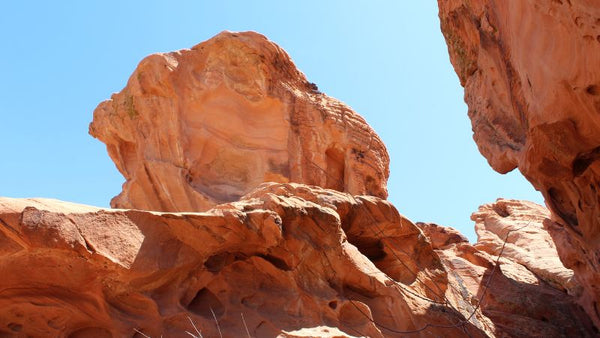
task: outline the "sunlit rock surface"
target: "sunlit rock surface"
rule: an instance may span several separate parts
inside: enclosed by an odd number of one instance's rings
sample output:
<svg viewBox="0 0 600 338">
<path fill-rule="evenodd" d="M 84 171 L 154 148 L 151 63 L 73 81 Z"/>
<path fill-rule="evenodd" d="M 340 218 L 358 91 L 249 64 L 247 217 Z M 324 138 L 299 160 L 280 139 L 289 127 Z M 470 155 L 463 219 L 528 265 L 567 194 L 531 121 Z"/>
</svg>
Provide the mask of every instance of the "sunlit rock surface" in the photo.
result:
<svg viewBox="0 0 600 338">
<path fill-rule="evenodd" d="M 293 182 L 309 184 L 351 193 L 387 197 L 386 183 L 389 173 L 389 157 L 381 140 L 365 121 L 348 106 L 318 91 L 295 66 L 285 51 L 260 34 L 252 32 L 235 33 L 223 32 L 211 39 L 186 50 L 152 55 L 142 60 L 130 78 L 126 87 L 96 108 L 89 133 L 105 143 L 110 156 L 126 179 L 122 193 L 111 201 L 112 207 L 167 211 L 202 211 L 220 203 L 235 201 L 263 182 Z"/>
<path fill-rule="evenodd" d="M 580 300 L 597 325 L 600 325 L 600 272 L 600 184 L 600 80 L 600 2 L 589 0 L 559 0 L 551 1 L 535 0 L 513 1 L 483 0 L 438 0 L 441 27 L 447 42 L 451 60 L 463 86 L 477 146 L 492 167 L 502 173 L 518 168 L 529 181 L 543 194 L 556 224 L 548 227 L 563 262 L 575 272 L 585 291 Z"/>
</svg>

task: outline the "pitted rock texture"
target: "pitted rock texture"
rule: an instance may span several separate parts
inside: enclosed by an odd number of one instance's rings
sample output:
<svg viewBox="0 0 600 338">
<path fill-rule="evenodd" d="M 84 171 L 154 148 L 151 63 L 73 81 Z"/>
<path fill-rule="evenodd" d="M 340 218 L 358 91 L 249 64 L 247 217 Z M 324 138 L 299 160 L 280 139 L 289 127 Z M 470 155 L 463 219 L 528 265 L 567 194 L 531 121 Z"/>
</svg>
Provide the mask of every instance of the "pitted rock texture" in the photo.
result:
<svg viewBox="0 0 600 338">
<path fill-rule="evenodd" d="M 599 306 L 600 298 L 600 205 L 600 150 L 600 2 L 587 0 L 576 1 L 570 0 L 545 1 L 541 0 L 507 1 L 499 0 L 438 0 L 441 27 L 447 42 L 451 60 L 464 88 L 475 139 L 479 149 L 494 169 L 502 173 L 518 168 L 523 174 L 543 195 L 556 224 L 549 228 L 564 264 L 573 270 L 585 289 L 585 308 L 594 318 L 596 325 L 600 326 Z"/>
<path fill-rule="evenodd" d="M 263 182 L 294 182 L 320 186 L 359 195 L 363 194 L 387 198 L 386 182 L 389 175 L 389 158 L 385 146 L 364 119 L 343 103 L 319 92 L 295 66 L 285 51 L 260 34 L 252 32 L 235 33 L 223 32 L 211 39 L 186 50 L 152 55 L 142 60 L 123 90 L 98 106 L 89 129 L 91 135 L 105 143 L 110 156 L 126 179 L 122 193 L 112 200 L 112 207 L 165 211 L 203 211 L 221 203 L 235 201 Z"/>
<path fill-rule="evenodd" d="M 109 337 L 143 337 L 134 330 L 153 337 L 187 337 L 186 331 L 195 332 L 190 320 L 200 329 L 204 337 L 218 337 L 217 322 L 224 337 L 247 337 L 246 328 L 252 337 L 350 337 L 459 336 L 482 337 L 540 333 L 544 336 L 590 336 L 594 334 L 591 322 L 565 292 L 548 284 L 521 265 L 505 257 L 493 275 L 495 256 L 476 249 L 464 241 L 452 239 L 442 248 L 433 245 L 417 226 L 399 214 L 389 202 L 372 196 L 354 196 L 332 190 L 295 184 L 264 184 L 237 202 L 222 204 L 204 213 L 165 213 L 136 210 L 100 209 L 52 200 L 0 198 L 0 265 L 3 276 L 0 280 L 0 336 Z M 487 276 L 494 276 L 481 309 L 474 300 L 483 292 Z"/>
</svg>

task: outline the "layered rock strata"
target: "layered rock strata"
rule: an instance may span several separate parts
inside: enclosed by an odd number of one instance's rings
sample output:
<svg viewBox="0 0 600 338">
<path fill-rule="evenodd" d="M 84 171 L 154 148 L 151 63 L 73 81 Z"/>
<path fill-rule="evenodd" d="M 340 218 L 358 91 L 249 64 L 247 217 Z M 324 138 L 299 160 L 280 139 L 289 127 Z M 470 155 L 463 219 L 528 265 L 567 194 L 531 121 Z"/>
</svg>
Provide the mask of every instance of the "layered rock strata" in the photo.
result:
<svg viewBox="0 0 600 338">
<path fill-rule="evenodd" d="M 298 182 L 358 194 L 366 194 L 385 198 L 387 194 L 386 184 L 389 173 L 389 157 L 381 140 L 365 121 L 348 106 L 318 91 L 295 66 L 285 51 L 258 33 L 250 32 L 236 33 L 224 32 L 189 49 L 152 55 L 142 60 L 123 90 L 97 106 L 89 133 L 105 143 L 110 156 L 126 179 L 122 193 L 111 201 L 112 207 L 167 211 L 202 211 L 221 203 L 235 201 L 263 182 Z"/>
<path fill-rule="evenodd" d="M 495 254 L 479 251 L 462 239 L 451 236 L 445 241 L 430 241 L 419 228 L 398 213 L 390 203 L 372 196 L 355 196 L 331 190 L 294 184 L 265 184 L 237 202 L 220 205 L 204 213 L 164 213 L 136 210 L 102 209 L 51 200 L 0 199 L 0 266 L 4 276 L 0 280 L 0 334 L 7 336 L 132 337 L 152 336 L 185 337 L 187 331 L 195 333 L 192 321 L 205 337 L 239 337 L 249 334 L 254 337 L 361 336 L 377 337 L 424 336 L 560 336 L 593 336 L 592 324 L 567 293 L 544 280 L 559 277 L 541 277 L 506 255 L 495 269 Z"/>
<path fill-rule="evenodd" d="M 567 267 L 572 268 L 586 290 L 582 302 L 596 323 L 600 325 L 600 226 L 600 123 L 600 3 L 593 1 L 558 0 L 554 1 L 531 0 L 521 1 L 477 0 L 438 0 L 441 27 L 447 42 L 451 60 L 463 86 L 477 146 L 492 167 L 502 174 L 517 168 L 543 195 L 556 223 L 549 227 L 561 258 Z"/>
</svg>

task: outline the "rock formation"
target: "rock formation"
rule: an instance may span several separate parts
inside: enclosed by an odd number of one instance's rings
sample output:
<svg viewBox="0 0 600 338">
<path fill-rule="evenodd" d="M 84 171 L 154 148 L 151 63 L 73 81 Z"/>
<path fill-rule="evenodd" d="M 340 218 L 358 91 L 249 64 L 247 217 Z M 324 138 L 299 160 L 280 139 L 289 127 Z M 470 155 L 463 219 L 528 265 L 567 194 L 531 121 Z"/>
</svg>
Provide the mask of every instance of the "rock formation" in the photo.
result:
<svg viewBox="0 0 600 338">
<path fill-rule="evenodd" d="M 593 337 L 599 333 L 576 300 L 583 294 L 581 285 L 557 258 L 556 248 L 545 230 L 559 231 L 545 209 L 531 203 L 506 200 L 483 206 L 473 215 L 479 240 L 474 246 L 453 229 L 426 223 L 416 225 L 404 217 L 385 199 L 389 160 L 384 145 L 362 118 L 341 103 L 318 92 L 293 65 L 284 51 L 257 33 L 224 33 L 189 50 L 151 56 L 142 61 L 124 90 L 98 106 L 89 132 L 107 144 L 109 154 L 127 180 L 121 193 L 111 204 L 125 209 L 104 209 L 51 200 L 0 198 L 0 337 L 186 337 L 197 330 L 205 337 L 316 337 L 493 336 Z"/>
<path fill-rule="evenodd" d="M 387 197 L 386 183 L 389 173 L 389 159 L 385 146 L 365 120 L 344 104 L 319 92 L 294 65 L 286 52 L 260 34 L 252 32 L 236 33 L 224 32 L 192 48 L 175 52 L 152 55 L 142 60 L 123 90 L 98 106 L 89 133 L 106 144 L 109 154 L 127 180 L 120 195 L 112 199 L 112 207 L 167 211 L 202 211 L 221 203 L 235 201 L 263 182 L 298 182 L 358 194 Z"/>
<path fill-rule="evenodd" d="M 573 337 L 589 334 L 597 334 L 589 319 L 583 322 L 579 321 L 586 316 L 582 308 L 575 303 L 576 298 L 569 295 L 581 293 L 581 288 L 573 278 L 573 271 L 566 269 L 558 259 L 556 249 L 543 225 L 549 215 L 547 209 L 530 202 L 500 199 L 495 203 L 482 206 L 472 217 L 476 222 L 478 241 L 475 245 L 471 245 L 456 230 L 431 224 L 418 224 L 427 236 L 432 239 L 432 244 L 448 271 L 449 287 L 454 288 L 454 293 L 462 295 L 459 301 L 469 301 L 474 305 L 480 303 L 481 311 L 495 326 L 494 335 L 517 337 Z"/>
<path fill-rule="evenodd" d="M 600 229 L 600 139 L 600 2 L 586 0 L 524 1 L 476 0 L 438 0 L 442 30 L 447 42 L 451 60 L 463 86 L 476 142 L 481 152 L 496 171 L 504 173 L 517 168 L 543 195 L 556 224 L 548 226 L 562 260 L 566 266 L 574 270 L 585 290 L 581 300 L 590 315 L 594 318 L 596 325 L 600 325 Z"/>
<path fill-rule="evenodd" d="M 417 226 L 399 214 L 389 202 L 372 196 L 354 196 L 332 190 L 302 185 L 269 183 L 262 185 L 239 201 L 220 205 L 204 213 L 166 213 L 136 210 L 102 209 L 51 200 L 0 199 L 0 262 L 4 276 L 0 281 L 0 336 L 143 337 L 134 330 L 153 337 L 186 337 L 185 331 L 195 332 L 190 320 L 208 337 L 216 337 L 220 329 L 225 338 L 246 336 L 246 328 L 252 337 L 362 336 L 377 337 L 403 336 L 417 329 L 420 336 L 593 336 L 591 322 L 571 297 L 553 283 L 566 273 L 565 268 L 549 269 L 543 277 L 535 271 L 535 259 L 527 266 L 513 260 L 509 251 L 495 268 L 496 252 L 479 251 L 459 237 L 446 235 L 442 227 L 426 226 L 425 233 L 437 238 L 448 237 L 446 241 L 435 240 L 433 245 Z M 505 217 L 494 213 L 495 208 L 485 208 L 477 214 L 478 219 Z M 479 229 L 481 234 L 487 224 L 494 224 L 494 231 L 503 232 L 502 223 L 484 221 Z M 532 236 L 535 247 L 548 246 L 544 237 Z M 543 233 L 537 220 L 531 227 Z M 535 253 L 543 262 L 546 251 Z M 479 308 L 478 303 L 486 289 L 487 293 Z"/>
</svg>

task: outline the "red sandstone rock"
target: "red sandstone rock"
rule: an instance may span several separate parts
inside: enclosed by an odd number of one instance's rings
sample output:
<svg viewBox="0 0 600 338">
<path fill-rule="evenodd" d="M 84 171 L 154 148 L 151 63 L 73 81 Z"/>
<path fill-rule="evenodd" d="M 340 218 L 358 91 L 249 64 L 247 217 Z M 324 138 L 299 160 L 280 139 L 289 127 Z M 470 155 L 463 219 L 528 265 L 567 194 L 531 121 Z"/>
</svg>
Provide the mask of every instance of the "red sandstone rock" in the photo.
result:
<svg viewBox="0 0 600 338">
<path fill-rule="evenodd" d="M 550 215 L 547 209 L 532 202 L 500 199 L 494 203 L 483 205 L 471 217 L 476 222 L 475 227 L 478 238 L 475 248 L 493 255 L 498 255 L 504 245 L 504 256 L 509 257 L 514 262 L 522 265 L 541 279 L 559 289 L 570 290 L 574 293 L 580 292 L 578 283 L 574 281 L 572 270 L 565 268 L 558 256 L 555 244 L 544 226 L 544 222 L 549 219 Z"/>
<path fill-rule="evenodd" d="M 189 319 L 208 337 L 219 336 L 213 313 L 225 338 L 246 336 L 246 326 L 253 337 L 344 337 L 348 336 L 399 337 L 418 329 L 419 336 L 470 336 L 475 337 L 512 335 L 571 336 L 593 336 L 591 322 L 565 292 L 550 285 L 507 256 L 495 274 L 482 310 L 477 310 L 476 300 L 493 268 L 495 257 L 460 240 L 449 240 L 437 253 L 418 227 L 398 213 L 389 202 L 370 196 L 355 196 L 331 190 L 294 184 L 264 184 L 237 202 L 220 205 L 204 213 L 165 213 L 135 210 L 107 210 L 50 200 L 0 199 L 0 263 L 3 276 L 0 280 L 0 334 L 24 336 L 107 337 L 140 336 L 134 329 L 154 337 L 186 337 L 185 331 L 194 332 Z"/>
<path fill-rule="evenodd" d="M 120 195 L 112 199 L 112 207 L 167 211 L 203 211 L 219 203 L 235 201 L 263 182 L 298 182 L 358 194 L 366 194 L 386 198 L 386 184 L 389 173 L 389 158 L 383 143 L 365 121 L 348 106 L 318 91 L 295 66 L 286 52 L 260 34 L 252 32 L 235 33 L 224 32 L 187 50 L 152 55 L 142 60 L 123 90 L 98 106 L 89 130 L 91 135 L 106 143 L 109 154 L 127 180 Z"/>
<path fill-rule="evenodd" d="M 572 268 L 585 289 L 581 302 L 599 327 L 600 277 L 600 174 L 600 79 L 600 2 L 587 0 L 526 1 L 470 0 L 438 0 L 442 30 L 447 42 L 451 60 L 463 86 L 477 145 L 492 167 L 503 174 L 518 167 L 524 175 L 543 195 L 555 221 L 554 225 L 547 223 L 561 257 L 567 267 Z"/>
<path fill-rule="evenodd" d="M 292 185 L 264 186 L 239 202 L 222 205 L 205 213 L 162 213 L 132 210 L 105 210 L 45 200 L 27 200 L 1 199 L 0 215 L 2 250 L 0 261 L 4 278 L 0 279 L 0 329 L 3 333 L 38 336 L 134 336 L 134 328 L 152 336 L 186 337 L 185 330 L 192 331 L 188 315 L 207 337 L 218 335 L 211 308 L 225 337 L 245 336 L 241 313 L 253 337 L 302 336 L 308 328 L 333 327 L 352 335 L 377 337 L 388 336 L 369 321 L 366 315 L 391 328 L 412 330 L 430 323 L 446 324 L 448 320 L 459 321 L 462 314 L 445 311 L 414 295 L 427 295 L 426 286 L 438 281 L 444 289 L 446 273 L 429 244 L 414 225 L 400 216 L 390 204 L 374 197 L 355 197 L 330 190 Z M 410 278 L 393 264 L 393 259 L 382 257 L 381 241 L 395 242 L 404 250 L 403 259 L 418 274 Z M 369 228 L 375 221 L 387 234 L 385 240 L 376 240 Z M 469 328 L 475 336 L 483 336 L 482 330 L 469 324 Z M 384 273 L 397 276 L 399 285 L 391 283 Z M 455 329 L 443 332 L 461 332 Z"/>
<path fill-rule="evenodd" d="M 455 288 L 452 297 L 461 292 L 463 299 L 474 305 L 479 303 L 485 291 L 485 296 L 481 302 L 481 311 L 494 325 L 493 334 L 497 336 L 528 337 L 573 337 L 596 332 L 583 310 L 576 302 L 582 288 L 573 279 L 573 272 L 565 268 L 559 260 L 554 244 L 543 225 L 549 215 L 548 210 L 531 202 L 499 199 L 496 203 L 482 205 L 472 217 L 476 222 L 476 231 L 478 235 L 478 242 L 472 246 L 464 239 L 460 238 L 454 229 L 428 224 L 419 224 L 425 233 L 435 239 L 434 246 L 448 272 L 450 288 Z M 496 260 L 501 253 L 500 265 L 494 268 Z M 485 286 L 489 284 L 486 292 Z"/>
<path fill-rule="evenodd" d="M 543 226 L 558 231 L 543 208 L 524 202 L 502 200 L 482 207 L 474 216 L 480 241 L 474 246 L 453 229 L 430 224 L 414 225 L 385 200 L 388 158 L 384 146 L 367 124 L 346 106 L 314 90 L 281 49 L 256 33 L 224 33 L 190 50 L 151 56 L 142 62 L 123 91 L 98 107 L 89 131 L 107 144 L 108 151 L 127 180 L 122 193 L 112 201 L 114 206 L 177 211 L 209 209 L 204 212 L 166 212 L 120 209 L 108 210 L 51 200 L 0 198 L 0 336 L 130 337 L 185 337 L 197 326 L 205 337 L 216 337 L 220 329 L 224 337 L 292 337 L 515 336 L 592 336 L 597 333 L 587 315 L 574 303 L 580 288 L 556 258 L 556 253 Z M 510 237 L 502 258 L 495 264 L 504 234 L 527 223 Z M 265 181 L 291 181 L 321 185 L 331 189 L 292 183 L 261 183 Z"/>
</svg>

